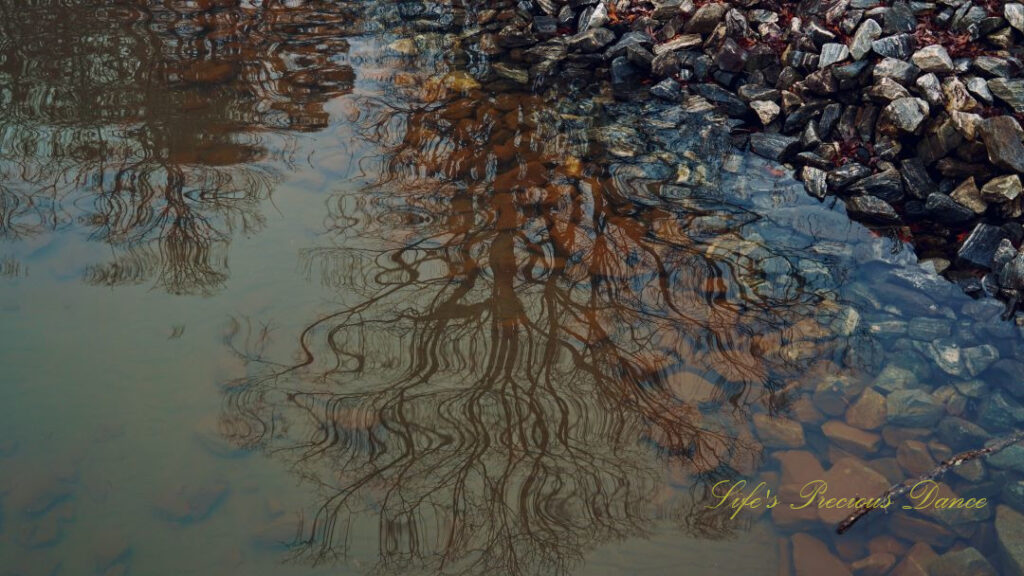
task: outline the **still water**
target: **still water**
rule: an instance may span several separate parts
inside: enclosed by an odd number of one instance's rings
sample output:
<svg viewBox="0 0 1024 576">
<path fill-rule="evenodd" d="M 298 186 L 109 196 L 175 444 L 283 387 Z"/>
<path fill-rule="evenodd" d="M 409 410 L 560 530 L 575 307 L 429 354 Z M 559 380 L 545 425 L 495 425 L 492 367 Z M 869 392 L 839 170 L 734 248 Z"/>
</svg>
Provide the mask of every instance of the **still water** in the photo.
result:
<svg viewBox="0 0 1024 576">
<path fill-rule="evenodd" d="M 944 490 L 991 499 L 984 512 L 956 516 L 899 511 L 870 517 L 843 537 L 832 533 L 843 512 L 709 509 L 715 483 L 746 478 L 785 491 L 825 473 L 839 495 L 869 497 L 949 456 L 1020 427 L 1021 329 L 999 319 L 1000 304 L 968 299 L 919 259 L 897 231 L 864 229 L 836 206 L 811 200 L 785 169 L 737 150 L 710 106 L 621 102 L 599 84 L 563 75 L 525 87 L 494 73 L 490 52 L 473 33 L 477 10 L 436 3 L 0 1 L 0 574 L 753 574 L 824 573 L 819 543 L 846 568 L 869 557 L 892 569 L 921 540 L 939 553 L 973 546 L 1011 575 L 993 519 L 998 505 L 1022 508 L 1024 460 L 1019 453 L 947 475 Z M 896 399 L 917 389 L 930 400 L 904 413 Z"/>
</svg>

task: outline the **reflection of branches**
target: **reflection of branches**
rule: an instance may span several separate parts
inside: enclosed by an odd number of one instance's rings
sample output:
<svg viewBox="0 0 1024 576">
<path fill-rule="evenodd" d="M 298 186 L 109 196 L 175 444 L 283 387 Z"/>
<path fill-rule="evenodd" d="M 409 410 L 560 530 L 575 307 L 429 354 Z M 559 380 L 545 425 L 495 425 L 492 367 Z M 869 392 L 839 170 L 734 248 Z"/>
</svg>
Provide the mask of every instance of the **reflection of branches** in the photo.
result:
<svg viewBox="0 0 1024 576">
<path fill-rule="evenodd" d="M 228 274 L 223 257 L 212 257 L 211 247 L 226 244 L 234 230 L 251 231 L 263 226 L 258 204 L 268 195 L 274 175 L 261 163 L 280 131 L 314 131 L 326 126 L 325 102 L 352 89 L 352 69 L 331 59 L 349 48 L 342 35 L 353 30 L 352 8 L 343 3 L 312 1 L 299 3 L 171 2 L 149 5 L 127 0 L 115 3 L 81 0 L 23 6 L 0 0 L 0 43 L 7 48 L 0 62 L 0 99 L 4 104 L 0 125 L 0 237 L 14 239 L 79 224 L 92 229 L 92 237 L 118 248 L 113 262 L 89 269 L 85 278 L 103 283 L 152 281 L 174 292 L 211 292 Z"/>
<path fill-rule="evenodd" d="M 786 408 L 778 381 L 805 368 L 810 359 L 785 348 L 800 339 L 793 327 L 826 305 L 798 281 L 773 288 L 766 262 L 790 258 L 732 230 L 704 239 L 690 234 L 696 220 L 710 211 L 641 206 L 631 201 L 631 186 L 650 186 L 644 179 L 608 178 L 600 168 L 548 153 L 547 142 L 564 141 L 553 109 L 533 95 L 508 105 L 479 92 L 459 99 L 370 107 L 360 126 L 367 138 L 384 148 L 380 177 L 363 191 L 337 195 L 329 221 L 338 244 L 304 251 L 304 268 L 338 290 L 345 304 L 306 327 L 299 339 L 299 359 L 285 366 L 258 355 L 266 370 L 227 386 L 224 419 L 232 440 L 288 460 L 303 478 L 319 487 L 323 499 L 297 553 L 319 563 L 348 554 L 353 522 L 364 513 L 379 517 L 379 571 L 403 573 L 415 569 L 443 573 L 565 573 L 596 545 L 649 530 L 659 478 L 659 458 L 673 460 L 697 480 L 681 505 L 683 527 L 709 537 L 731 530 L 719 511 L 703 510 L 708 481 L 753 471 L 761 453 L 745 422 L 752 405 Z M 751 221 L 740 209 L 718 213 L 743 224 Z"/>
</svg>

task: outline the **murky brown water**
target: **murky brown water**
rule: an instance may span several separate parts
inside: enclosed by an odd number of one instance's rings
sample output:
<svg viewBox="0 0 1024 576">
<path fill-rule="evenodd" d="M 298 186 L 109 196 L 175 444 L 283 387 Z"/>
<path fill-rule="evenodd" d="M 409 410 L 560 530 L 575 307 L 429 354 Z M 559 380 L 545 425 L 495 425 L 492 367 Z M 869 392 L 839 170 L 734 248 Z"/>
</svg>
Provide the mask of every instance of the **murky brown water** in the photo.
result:
<svg viewBox="0 0 1024 576">
<path fill-rule="evenodd" d="M 496 75 L 473 28 L 476 10 L 439 4 L 306 2 L 0 3 L 0 339 L 0 569 L 9 573 L 280 573 L 649 574 L 783 574 L 808 546 L 795 531 L 817 537 L 848 565 L 883 550 L 899 563 L 919 539 L 940 552 L 970 545 L 995 558 L 1000 545 L 990 514 L 999 502 L 1018 507 L 1022 465 L 1012 459 L 946 479 L 954 492 L 990 496 L 989 513 L 965 519 L 903 512 L 873 517 L 842 538 L 831 533 L 840 513 L 710 509 L 716 482 L 746 478 L 788 491 L 826 470 L 835 490 L 876 490 L 981 439 L 887 416 L 885 396 L 903 388 L 921 390 L 940 403 L 944 419 L 962 417 L 997 435 L 1017 427 L 1024 415 L 1005 376 L 1024 355 L 1019 327 L 998 321 L 999 304 L 967 300 L 914 258 L 898 239 L 878 236 L 808 198 L 783 169 L 734 150 L 712 111 L 693 101 L 685 109 L 616 102 L 598 83 L 581 90 L 566 75 L 528 89 Z"/>
</svg>

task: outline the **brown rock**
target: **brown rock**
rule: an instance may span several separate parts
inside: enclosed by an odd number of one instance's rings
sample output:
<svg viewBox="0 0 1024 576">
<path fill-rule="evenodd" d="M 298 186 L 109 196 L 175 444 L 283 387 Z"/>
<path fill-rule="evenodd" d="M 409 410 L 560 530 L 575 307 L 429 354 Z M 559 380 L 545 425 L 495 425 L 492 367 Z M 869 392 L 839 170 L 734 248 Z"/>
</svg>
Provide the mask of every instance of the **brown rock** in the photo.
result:
<svg viewBox="0 0 1024 576">
<path fill-rule="evenodd" d="M 837 498 L 832 507 L 818 506 L 818 516 L 823 521 L 833 526 L 849 515 L 853 508 L 848 505 L 850 499 L 863 498 L 876 498 L 882 495 L 890 485 L 886 478 L 874 470 L 861 460 L 854 458 L 846 458 L 836 462 L 821 478 L 826 482 L 827 490 L 822 496 L 826 500 L 825 505 L 832 498 Z M 846 506 L 839 502 L 840 497 L 847 499 Z"/>
<path fill-rule="evenodd" d="M 877 554 L 888 553 L 901 558 L 907 551 L 907 547 L 899 540 L 891 536 L 883 535 L 871 539 L 868 543 L 868 550 L 873 554 Z"/>
<path fill-rule="evenodd" d="M 914 477 L 923 475 L 935 468 L 936 463 L 926 445 L 922 442 L 914 440 L 905 440 L 897 449 L 897 461 L 903 469 L 907 472 L 908 476 Z"/>
<path fill-rule="evenodd" d="M 857 576 L 882 576 L 888 573 L 896 563 L 896 555 L 886 552 L 880 553 L 873 553 L 865 558 L 854 562 L 850 565 L 853 571 Z"/>
<path fill-rule="evenodd" d="M 928 438 L 932 434 L 932 430 L 925 428 L 911 428 L 892 426 L 887 426 L 882 429 L 882 436 L 884 441 L 888 446 L 896 448 L 906 440 L 923 440 Z"/>
<path fill-rule="evenodd" d="M 845 564 L 830 552 L 826 544 L 807 534 L 799 533 L 792 536 L 792 551 L 796 576 L 820 576 L 824 575 L 835 576 L 851 575 Z"/>
<path fill-rule="evenodd" d="M 928 567 L 938 556 L 930 546 L 921 541 L 913 546 L 902 561 L 892 573 L 892 576 L 928 576 Z"/>
<path fill-rule="evenodd" d="M 898 509 L 890 517 L 889 526 L 890 532 L 897 537 L 942 548 L 951 545 L 956 536 L 949 530 L 938 524 L 913 515 L 907 510 Z M 895 508 L 904 504 L 894 503 Z"/>
<path fill-rule="evenodd" d="M 788 502 L 795 502 L 799 497 L 800 488 L 813 480 L 823 479 L 825 473 L 823 468 L 815 456 L 807 451 L 780 451 L 774 453 L 773 457 L 779 461 L 781 473 L 780 484 L 780 491 L 781 499 Z M 788 506 L 779 506 L 776 508 L 788 508 Z"/>
<path fill-rule="evenodd" d="M 854 454 L 862 456 L 876 452 L 881 444 L 881 436 L 876 434 L 852 427 L 842 422 L 833 420 L 825 423 L 822 427 L 822 433 L 839 447 Z"/>
<path fill-rule="evenodd" d="M 759 438 L 766 447 L 775 448 L 797 448 L 803 446 L 805 442 L 804 432 L 800 423 L 783 417 L 773 417 L 763 413 L 754 415 L 753 422 Z"/>
<path fill-rule="evenodd" d="M 870 388 L 865 390 L 857 400 L 846 412 L 846 422 L 852 426 L 865 430 L 876 430 L 881 428 L 885 425 L 886 417 L 885 396 Z"/>
<path fill-rule="evenodd" d="M 792 572 L 792 557 L 789 539 L 785 538 L 778 538 L 778 556 L 779 560 L 778 571 L 778 576 L 791 576 Z"/>
<path fill-rule="evenodd" d="M 699 404 L 713 401 L 720 396 L 721 392 L 716 386 L 699 375 L 689 372 L 680 371 L 670 374 L 666 379 L 667 387 L 678 400 L 692 404 Z"/>
</svg>

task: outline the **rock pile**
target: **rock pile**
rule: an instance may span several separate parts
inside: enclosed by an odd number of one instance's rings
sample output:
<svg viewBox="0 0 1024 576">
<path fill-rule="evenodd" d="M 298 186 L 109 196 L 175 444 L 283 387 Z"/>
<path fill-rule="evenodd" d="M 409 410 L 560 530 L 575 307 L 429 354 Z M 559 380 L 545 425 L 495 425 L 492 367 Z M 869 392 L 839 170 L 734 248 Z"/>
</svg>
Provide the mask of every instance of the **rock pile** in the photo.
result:
<svg viewBox="0 0 1024 576">
<path fill-rule="evenodd" d="M 1019 290 L 1024 281 L 1017 266 L 1003 273 L 1009 251 L 1024 240 L 1024 197 L 1020 175 L 1024 170 L 1024 136 L 1019 119 L 1024 112 L 1024 66 L 1020 57 L 1024 38 L 1024 4 L 974 1 L 834 0 L 704 2 L 691 0 L 525 0 L 492 4 L 476 14 L 478 50 L 503 62 L 493 71 L 514 83 L 529 84 L 551 79 L 608 77 L 618 93 L 634 97 L 648 95 L 691 108 L 714 106 L 724 113 L 739 141 L 761 156 L 794 164 L 810 195 L 842 197 L 852 217 L 882 225 L 910 225 L 909 232 L 926 227 L 957 247 L 951 266 L 988 274 L 985 282 L 967 282 L 968 291 Z"/>
</svg>

